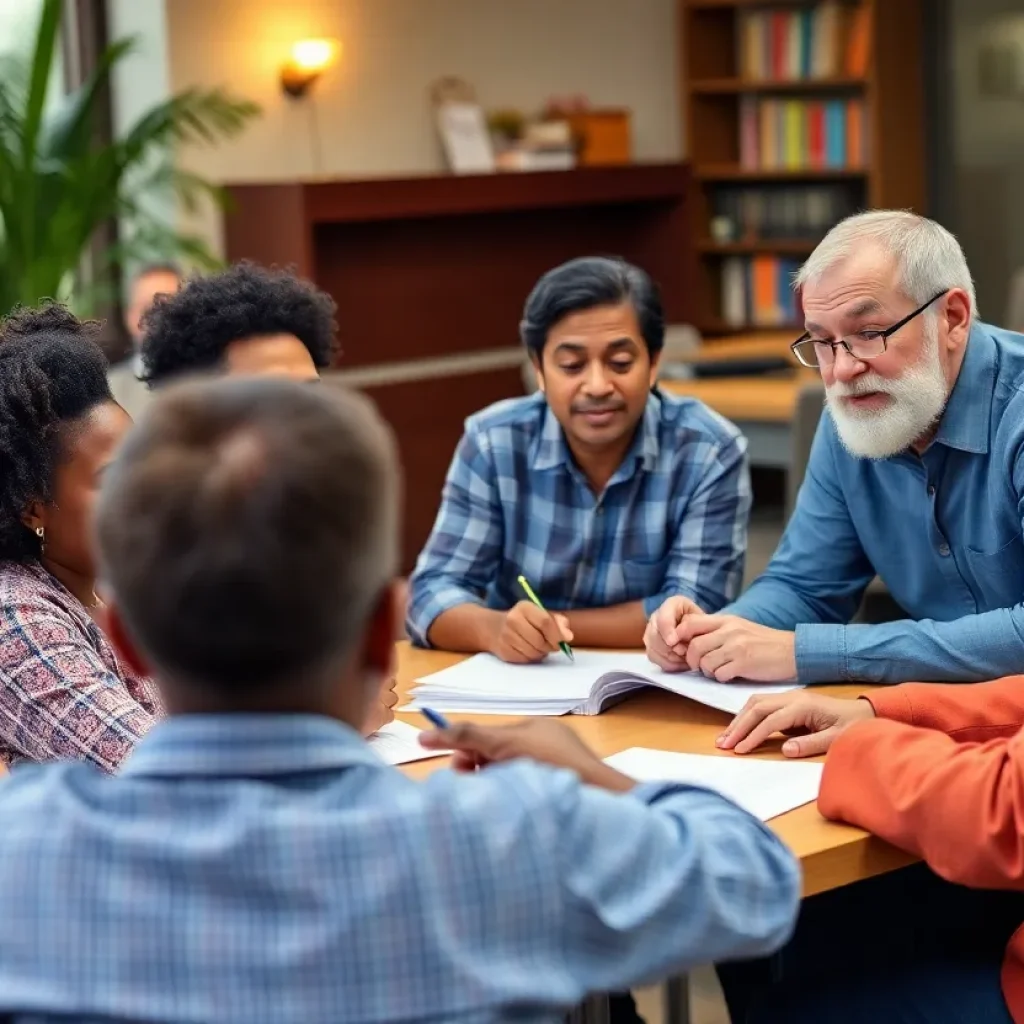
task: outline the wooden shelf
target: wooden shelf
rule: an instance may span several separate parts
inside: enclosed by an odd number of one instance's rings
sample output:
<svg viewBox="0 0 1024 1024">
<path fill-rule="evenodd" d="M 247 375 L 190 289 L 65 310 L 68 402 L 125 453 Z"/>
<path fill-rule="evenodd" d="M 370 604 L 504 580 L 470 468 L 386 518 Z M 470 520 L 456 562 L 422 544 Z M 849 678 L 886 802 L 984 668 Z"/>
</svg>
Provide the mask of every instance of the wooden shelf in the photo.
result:
<svg viewBox="0 0 1024 1024">
<path fill-rule="evenodd" d="M 821 79 L 757 80 L 736 77 L 714 78 L 695 80 L 690 83 L 690 89 L 696 95 L 724 95 L 770 93 L 805 93 L 849 91 L 856 91 L 864 89 L 868 83 L 865 78 L 841 76 Z"/>
<path fill-rule="evenodd" d="M 747 260 L 761 255 L 785 262 L 805 259 L 814 249 L 813 239 L 838 219 L 860 209 L 908 209 L 927 214 L 924 77 L 921 72 L 927 35 L 923 30 L 929 0 L 842 0 L 858 13 L 856 53 L 846 38 L 829 64 L 838 73 L 823 79 L 758 79 L 744 72 L 798 70 L 796 63 L 753 61 L 748 49 L 765 27 L 747 20 L 752 11 L 788 10 L 787 24 L 796 12 L 813 11 L 822 0 L 679 0 L 681 89 L 687 152 L 692 163 L 694 184 L 689 205 L 694 242 L 693 286 L 697 307 L 694 320 L 706 337 L 736 333 L 722 319 L 725 288 L 735 289 L 740 275 L 727 257 Z M 809 100 L 855 106 L 857 114 L 843 113 L 843 131 L 849 131 L 850 117 L 858 117 L 864 150 L 847 149 L 854 166 L 748 169 L 741 157 L 760 148 L 765 102 L 786 108 L 776 152 L 788 153 L 798 112 L 801 125 L 814 123 L 805 113 Z M 760 224 L 774 230 L 804 231 L 806 239 L 750 239 Z M 717 243 L 713 227 L 716 216 L 728 218 L 737 242 Z M 748 119 L 748 107 L 757 108 L 756 146 Z M 809 140 L 801 140 L 801 154 L 811 150 Z M 773 268 L 773 276 L 790 268 Z M 856 66 L 858 75 L 844 73 Z"/>
<path fill-rule="evenodd" d="M 687 165 L 675 162 L 582 168 L 567 171 L 498 173 L 479 175 L 444 175 L 389 179 L 309 181 L 301 184 L 307 216 L 320 223 L 353 223 L 590 206 L 680 202 L 687 190 Z M 267 186 L 231 183 L 233 193 Z"/>
<path fill-rule="evenodd" d="M 776 335 L 791 334 L 790 342 L 794 340 L 804 331 L 803 323 L 794 323 L 769 326 L 752 324 L 737 326 L 728 324 L 722 319 L 713 318 L 706 321 L 698 322 L 695 326 L 702 335 L 722 336 L 727 335 L 762 335 L 771 334 Z"/>
<path fill-rule="evenodd" d="M 685 6 L 695 10 L 752 7 L 810 7 L 817 6 L 822 0 L 683 0 Z"/>
<path fill-rule="evenodd" d="M 735 164 L 707 164 L 694 167 L 694 177 L 701 181 L 748 181 L 752 182 L 791 181 L 826 181 L 863 179 L 868 173 L 864 168 L 820 169 L 786 169 L 772 170 L 766 169 L 750 170 Z"/>
<path fill-rule="evenodd" d="M 818 244 L 816 240 L 794 239 L 756 239 L 722 243 L 708 238 L 697 242 L 698 251 L 707 254 L 727 256 L 734 255 L 776 254 L 801 256 L 810 254 Z"/>
</svg>

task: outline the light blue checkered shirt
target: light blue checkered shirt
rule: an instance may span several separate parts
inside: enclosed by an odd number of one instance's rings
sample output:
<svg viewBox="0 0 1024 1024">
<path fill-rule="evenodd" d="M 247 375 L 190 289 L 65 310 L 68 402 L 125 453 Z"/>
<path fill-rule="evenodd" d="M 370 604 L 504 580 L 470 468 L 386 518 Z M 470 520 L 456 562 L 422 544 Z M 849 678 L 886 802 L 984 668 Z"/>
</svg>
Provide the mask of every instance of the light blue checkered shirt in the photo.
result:
<svg viewBox="0 0 1024 1024">
<path fill-rule="evenodd" d="M 429 627 L 441 613 L 468 602 L 506 611 L 524 597 L 516 578 L 523 573 L 548 608 L 560 610 L 598 608 L 641 599 L 648 616 L 670 595 L 685 594 L 707 611 L 717 611 L 738 594 L 742 578 L 751 495 L 745 439 L 734 426 L 696 400 L 652 393 L 631 449 L 601 495 L 595 496 L 571 455 L 562 430 L 541 394 L 501 402 L 470 418 L 448 473 L 438 517 L 412 578 L 407 626 L 413 641 L 426 646 Z"/>
<path fill-rule="evenodd" d="M 242 715 L 174 717 L 153 727 L 115 777 L 83 763 L 20 767 L 0 785 L 0 1012 L 20 1021 L 188 1022 L 192 1024 L 318 1024 L 449 1021 L 552 1021 L 590 990 L 615 989 L 718 958 L 764 955 L 785 941 L 794 923 L 799 897 L 799 866 L 769 830 L 723 798 L 695 788 L 645 784 L 624 797 L 580 786 L 573 774 L 520 762 L 461 777 L 442 771 L 421 784 L 382 764 L 353 730 L 319 717 Z"/>
</svg>

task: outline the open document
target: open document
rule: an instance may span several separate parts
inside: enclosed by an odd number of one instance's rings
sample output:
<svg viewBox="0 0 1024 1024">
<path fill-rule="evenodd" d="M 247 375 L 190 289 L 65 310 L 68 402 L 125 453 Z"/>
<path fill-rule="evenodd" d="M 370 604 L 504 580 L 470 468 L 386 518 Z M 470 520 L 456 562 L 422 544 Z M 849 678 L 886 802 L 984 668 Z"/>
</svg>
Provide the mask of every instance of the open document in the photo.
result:
<svg viewBox="0 0 1024 1024">
<path fill-rule="evenodd" d="M 408 710 L 428 707 L 444 712 L 509 715 L 599 714 L 632 692 L 645 687 L 656 687 L 726 712 L 737 713 L 753 694 L 779 692 L 797 688 L 798 684 L 718 683 L 694 672 L 670 673 L 662 671 L 643 654 L 576 651 L 574 663 L 557 654 L 536 665 L 511 665 L 489 654 L 478 654 L 451 667 L 416 680 Z"/>
<path fill-rule="evenodd" d="M 763 821 L 765 821 L 817 799 L 824 765 L 812 762 L 772 761 L 729 755 L 714 756 L 669 752 L 645 748 L 632 748 L 606 758 L 605 763 L 640 782 L 666 781 L 692 784 L 717 791 Z"/>
<path fill-rule="evenodd" d="M 421 730 L 402 721 L 393 721 L 368 737 L 367 741 L 372 751 L 386 763 L 392 765 L 398 765 L 441 756 L 446 756 L 450 751 L 427 750 L 419 744 L 418 739 Z"/>
</svg>

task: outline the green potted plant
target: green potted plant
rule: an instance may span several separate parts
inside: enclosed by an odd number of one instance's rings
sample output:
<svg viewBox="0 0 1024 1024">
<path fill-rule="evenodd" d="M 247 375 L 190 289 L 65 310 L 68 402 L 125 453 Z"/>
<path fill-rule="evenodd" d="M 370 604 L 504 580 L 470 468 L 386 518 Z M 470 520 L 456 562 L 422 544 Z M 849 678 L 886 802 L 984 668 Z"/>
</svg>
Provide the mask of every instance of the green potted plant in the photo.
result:
<svg viewBox="0 0 1024 1024">
<path fill-rule="evenodd" d="M 152 107 L 121 136 L 108 143 L 98 140 L 96 128 L 113 68 L 135 48 L 135 38 L 116 40 L 101 54 L 94 72 L 82 86 L 52 102 L 46 97 L 60 37 L 63 0 L 44 0 L 34 45 L 28 61 L 6 58 L 0 65 L 0 316 L 19 303 L 32 305 L 49 296 L 73 301 L 82 312 L 89 312 L 97 297 L 94 286 L 79 279 L 83 260 L 100 228 L 115 219 L 121 224 L 119 241 L 98 254 L 99 266 L 93 266 L 93 283 L 119 262 L 158 258 L 181 258 L 198 265 L 216 265 L 216 261 L 200 238 L 183 233 L 158 215 L 146 200 L 155 190 L 170 189 L 187 209 L 206 194 L 220 199 L 220 190 L 209 182 L 176 166 L 175 153 L 181 145 L 216 142 L 236 135 L 260 110 L 255 104 L 230 97 L 220 89 L 187 89 Z"/>
</svg>

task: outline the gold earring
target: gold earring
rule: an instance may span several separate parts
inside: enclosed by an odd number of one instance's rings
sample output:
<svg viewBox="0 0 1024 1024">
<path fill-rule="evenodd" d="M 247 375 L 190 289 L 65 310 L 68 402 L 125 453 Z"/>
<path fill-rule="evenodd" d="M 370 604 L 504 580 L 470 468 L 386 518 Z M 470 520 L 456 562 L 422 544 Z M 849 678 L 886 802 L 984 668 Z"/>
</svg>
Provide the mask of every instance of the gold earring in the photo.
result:
<svg viewBox="0 0 1024 1024">
<path fill-rule="evenodd" d="M 43 526 L 39 526 L 33 531 L 39 540 L 40 544 L 40 551 L 42 554 L 45 550 L 45 530 Z"/>
</svg>

